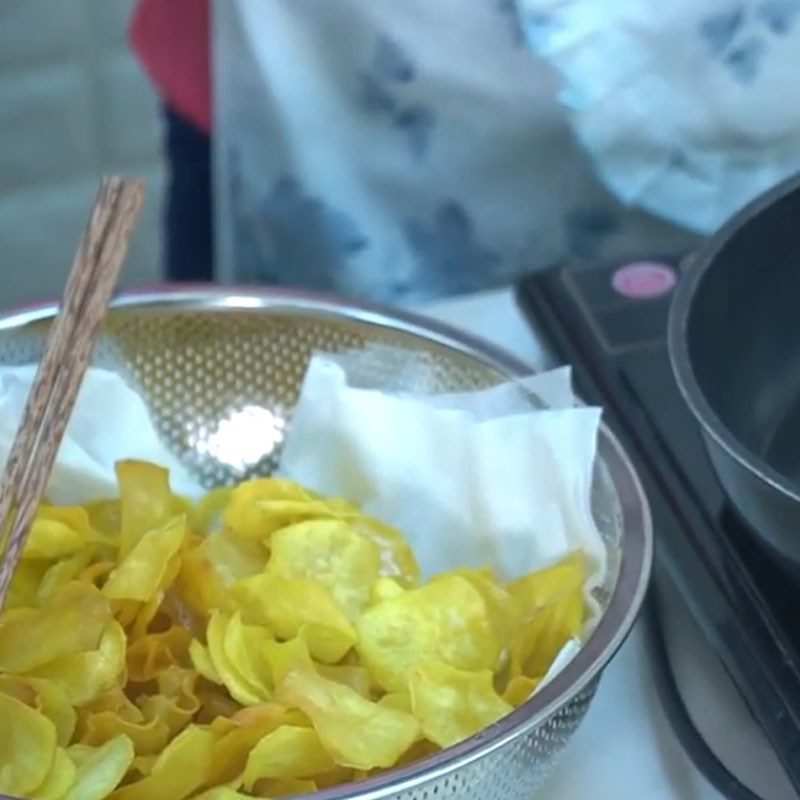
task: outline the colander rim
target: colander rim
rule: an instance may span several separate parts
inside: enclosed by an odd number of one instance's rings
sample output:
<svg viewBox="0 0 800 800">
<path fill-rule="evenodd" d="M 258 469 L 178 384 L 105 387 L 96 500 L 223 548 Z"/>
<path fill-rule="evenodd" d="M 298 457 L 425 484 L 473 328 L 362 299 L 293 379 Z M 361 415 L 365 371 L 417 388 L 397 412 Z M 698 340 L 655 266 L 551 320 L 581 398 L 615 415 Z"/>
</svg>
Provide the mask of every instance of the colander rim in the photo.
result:
<svg viewBox="0 0 800 800">
<path fill-rule="evenodd" d="M 568 665 L 534 696 L 496 724 L 465 741 L 419 761 L 366 780 L 300 796 L 296 800 L 376 800 L 439 780 L 481 759 L 544 723 L 596 679 L 623 643 L 636 620 L 648 586 L 653 558 L 653 529 L 650 508 L 637 472 L 614 433 L 601 421 L 597 454 L 604 460 L 619 497 L 623 535 L 619 574 L 607 607 L 591 635 Z M 345 317 L 355 321 L 390 328 L 426 338 L 481 361 L 513 379 L 532 374 L 533 368 L 507 351 L 472 334 L 420 314 L 327 294 L 287 288 L 172 284 L 124 291 L 113 300 L 112 310 L 233 311 L 276 311 L 313 313 L 324 316 Z M 54 317 L 59 304 L 48 302 L 0 313 L 0 331 L 13 330 Z M 16 800 L 0 794 L 0 800 Z"/>
</svg>

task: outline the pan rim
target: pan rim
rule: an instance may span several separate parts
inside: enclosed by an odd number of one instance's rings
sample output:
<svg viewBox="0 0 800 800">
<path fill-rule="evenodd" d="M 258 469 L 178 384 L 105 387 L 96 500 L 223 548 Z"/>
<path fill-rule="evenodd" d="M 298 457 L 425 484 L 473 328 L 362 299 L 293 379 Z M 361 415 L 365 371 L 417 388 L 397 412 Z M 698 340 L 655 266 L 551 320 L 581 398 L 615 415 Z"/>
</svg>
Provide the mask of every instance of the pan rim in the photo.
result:
<svg viewBox="0 0 800 800">
<path fill-rule="evenodd" d="M 706 277 L 719 262 L 718 258 L 740 232 L 756 218 L 790 196 L 800 191 L 800 174 L 786 180 L 759 196 L 737 213 L 690 257 L 684 274 L 676 287 L 669 313 L 667 344 L 672 370 L 682 396 L 705 435 L 709 437 L 731 458 L 761 482 L 771 487 L 790 499 L 800 502 L 800 486 L 773 467 L 764 459 L 744 444 L 714 410 L 698 380 L 688 342 L 688 327 L 695 308 L 695 298 Z"/>
</svg>

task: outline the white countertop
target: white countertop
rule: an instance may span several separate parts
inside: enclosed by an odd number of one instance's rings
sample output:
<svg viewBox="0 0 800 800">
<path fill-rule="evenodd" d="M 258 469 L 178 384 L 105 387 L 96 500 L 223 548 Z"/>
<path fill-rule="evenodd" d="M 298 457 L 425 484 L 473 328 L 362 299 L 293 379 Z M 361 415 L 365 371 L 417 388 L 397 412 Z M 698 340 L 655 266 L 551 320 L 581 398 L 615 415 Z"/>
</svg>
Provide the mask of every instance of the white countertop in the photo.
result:
<svg viewBox="0 0 800 800">
<path fill-rule="evenodd" d="M 604 674 L 590 711 L 540 795 L 551 800 L 641 800 L 719 800 L 720 795 L 709 786 L 684 755 L 665 718 L 651 683 L 640 622 Z M 769 747 L 678 596 L 667 586 L 661 586 L 665 601 L 667 637 L 676 675 L 687 705 L 706 740 L 734 773 L 765 800 L 790 800 L 796 797 Z M 510 291 L 503 290 L 440 302 L 422 309 L 429 315 L 500 345 L 540 370 L 550 364 L 550 358 L 517 309 Z"/>
</svg>

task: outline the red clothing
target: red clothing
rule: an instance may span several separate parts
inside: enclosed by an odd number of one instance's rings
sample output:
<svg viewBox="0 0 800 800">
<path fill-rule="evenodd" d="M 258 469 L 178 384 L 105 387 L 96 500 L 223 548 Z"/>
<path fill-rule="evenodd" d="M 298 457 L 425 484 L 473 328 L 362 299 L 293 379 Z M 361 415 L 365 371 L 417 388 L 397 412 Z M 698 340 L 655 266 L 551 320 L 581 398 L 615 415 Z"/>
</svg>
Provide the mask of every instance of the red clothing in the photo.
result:
<svg viewBox="0 0 800 800">
<path fill-rule="evenodd" d="M 210 64 L 210 0 L 140 0 L 132 21 L 130 32 L 131 45 L 165 102 L 178 113 L 206 132 L 210 132 L 212 122 Z"/>
</svg>

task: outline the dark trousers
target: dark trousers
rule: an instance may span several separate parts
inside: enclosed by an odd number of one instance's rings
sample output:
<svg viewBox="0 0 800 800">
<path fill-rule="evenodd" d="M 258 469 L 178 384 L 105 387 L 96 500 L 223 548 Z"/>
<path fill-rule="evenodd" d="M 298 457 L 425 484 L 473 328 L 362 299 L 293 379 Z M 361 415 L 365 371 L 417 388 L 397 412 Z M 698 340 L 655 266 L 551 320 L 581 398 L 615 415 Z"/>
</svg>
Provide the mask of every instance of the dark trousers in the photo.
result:
<svg viewBox="0 0 800 800">
<path fill-rule="evenodd" d="M 211 140 L 209 136 L 167 107 L 165 111 L 165 153 L 168 170 L 168 182 L 165 213 L 165 268 L 167 280 L 175 282 L 213 281 L 213 257 L 214 247 L 211 178 Z"/>
</svg>

